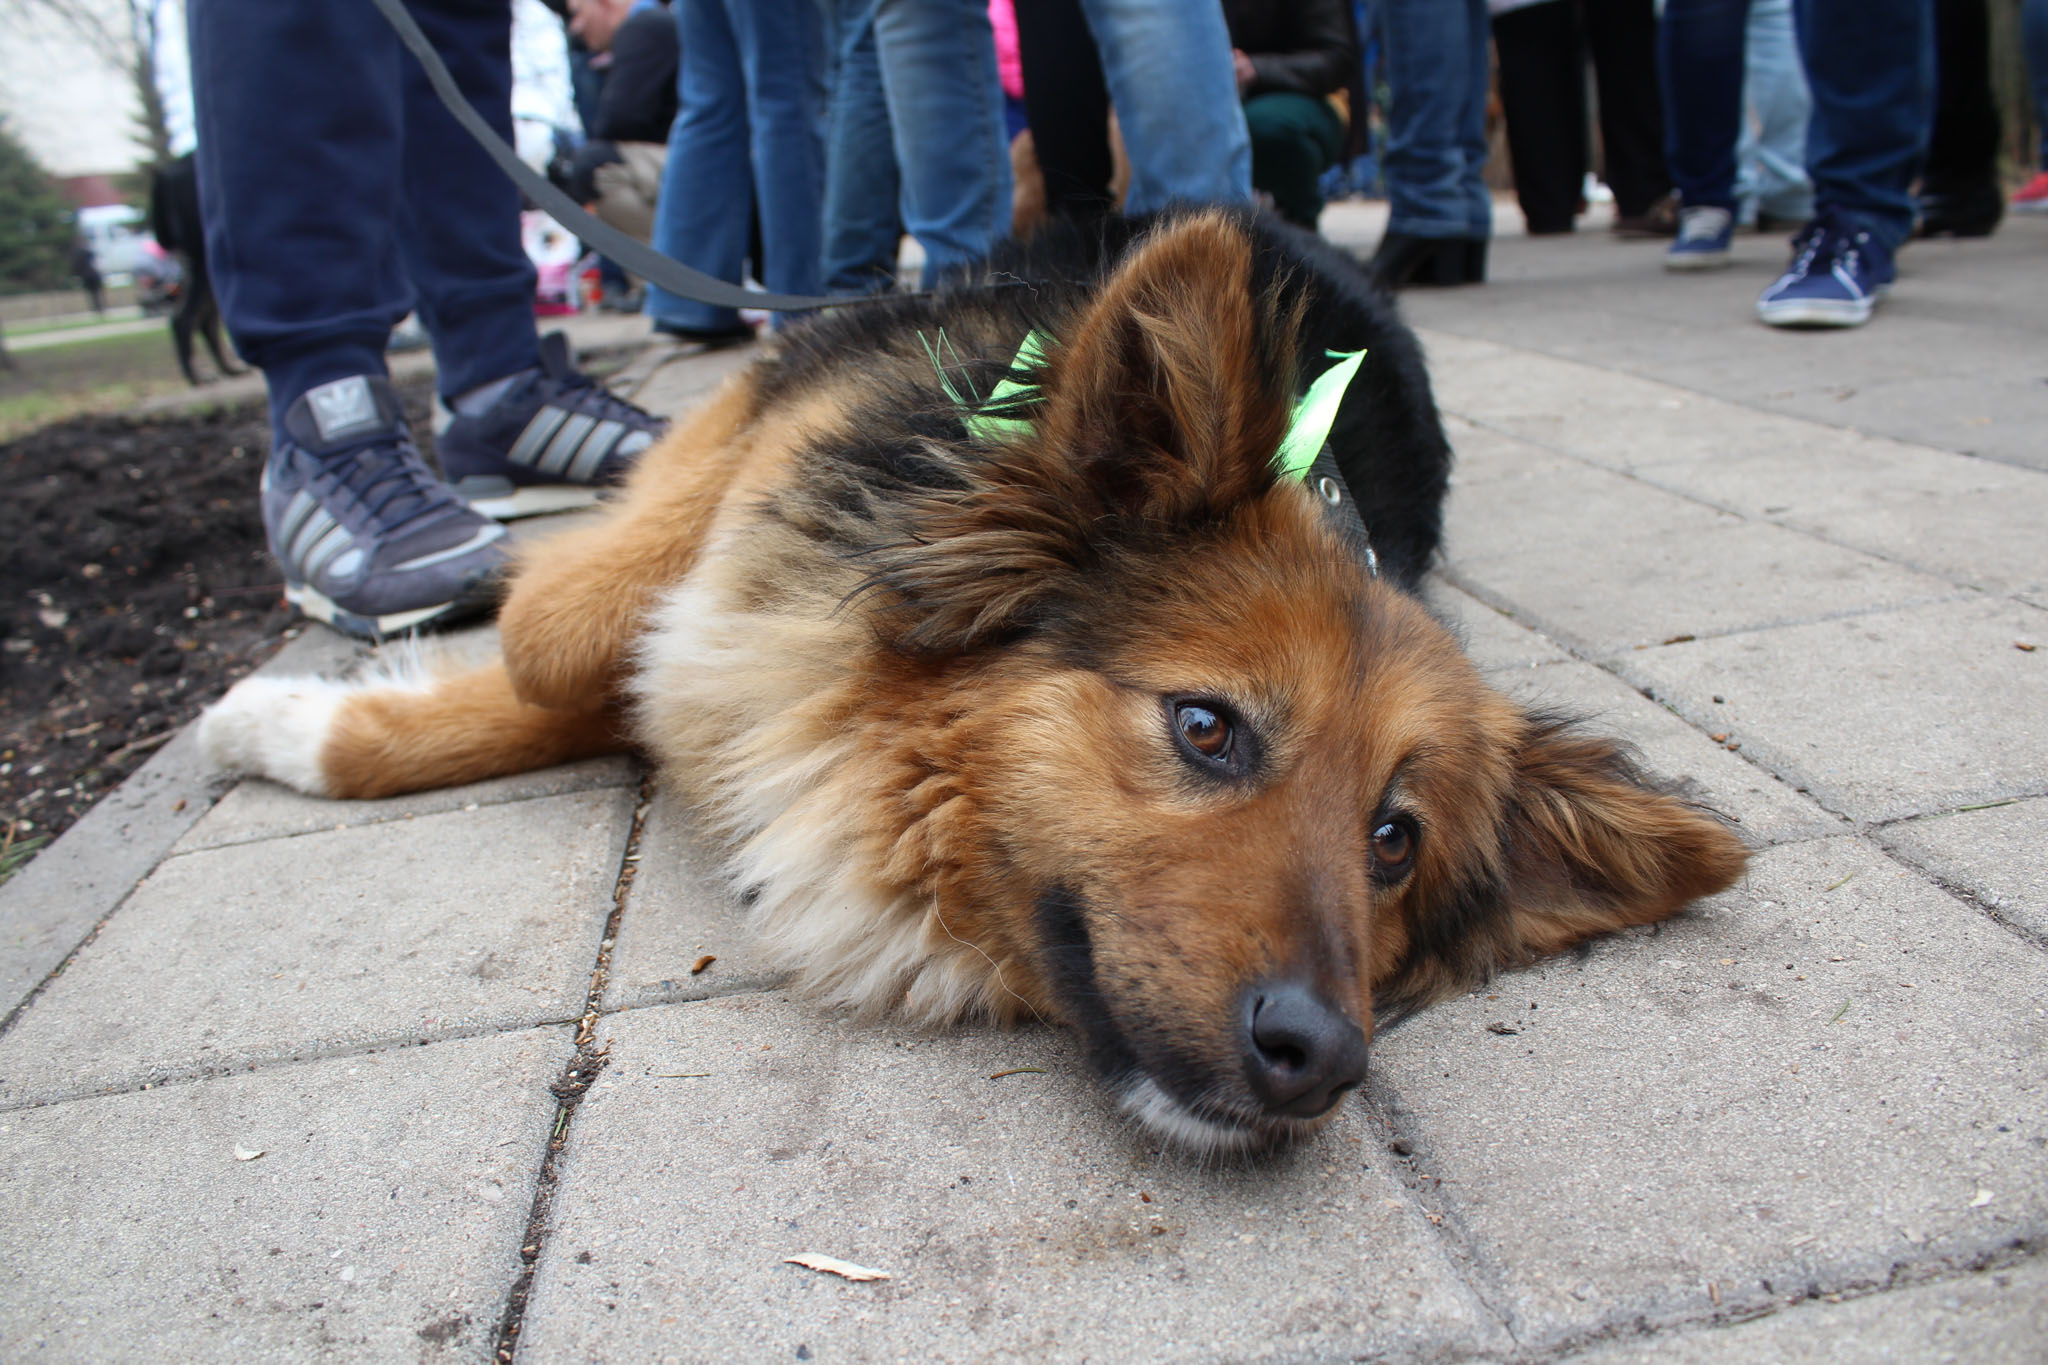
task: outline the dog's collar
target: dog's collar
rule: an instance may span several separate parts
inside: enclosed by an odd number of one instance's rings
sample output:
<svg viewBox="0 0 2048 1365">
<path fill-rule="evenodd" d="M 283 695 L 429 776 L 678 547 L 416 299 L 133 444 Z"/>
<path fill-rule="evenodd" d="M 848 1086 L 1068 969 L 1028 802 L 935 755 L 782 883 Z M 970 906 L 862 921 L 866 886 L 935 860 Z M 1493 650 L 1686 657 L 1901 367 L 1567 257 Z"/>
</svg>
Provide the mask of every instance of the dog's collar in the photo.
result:
<svg viewBox="0 0 2048 1365">
<path fill-rule="evenodd" d="M 1301 481 L 1333 512 L 1374 577 L 1380 569 L 1361 515 L 1339 468 L 1328 438 L 1344 399 L 1367 354 L 1363 349 L 1350 352 L 1327 351 L 1326 356 L 1335 362 L 1319 376 L 1295 405 L 1286 431 L 1272 460 L 1280 476 Z M 1036 371 L 1041 367 L 1051 338 L 1035 329 L 1025 336 L 1003 378 L 994 387 L 985 401 L 961 393 L 948 371 L 952 345 L 941 329 L 936 344 L 919 332 L 919 337 L 947 395 L 963 410 L 965 428 L 974 440 L 999 445 L 1029 435 L 1033 424 L 1026 411 L 1037 398 Z"/>
</svg>

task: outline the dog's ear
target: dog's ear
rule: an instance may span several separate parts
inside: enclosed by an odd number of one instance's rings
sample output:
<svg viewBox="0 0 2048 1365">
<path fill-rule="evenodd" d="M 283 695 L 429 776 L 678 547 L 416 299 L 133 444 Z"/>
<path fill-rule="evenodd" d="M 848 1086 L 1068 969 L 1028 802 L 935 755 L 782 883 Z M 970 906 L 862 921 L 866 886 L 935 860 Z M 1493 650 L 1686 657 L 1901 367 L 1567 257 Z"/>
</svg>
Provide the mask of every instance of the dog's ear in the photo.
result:
<svg viewBox="0 0 2048 1365">
<path fill-rule="evenodd" d="M 958 652 L 1029 629 L 1054 599 L 1125 546 L 1153 542 L 1266 491 L 1291 408 L 1293 326 L 1253 293 L 1252 244 L 1240 225 L 1213 212 L 1169 223 L 1144 240 L 1042 352 L 1029 434 L 1016 444 L 988 449 L 958 469 L 966 491 L 933 496 L 910 508 L 905 538 L 870 555 L 877 624 L 897 648 L 924 654 Z"/>
<path fill-rule="evenodd" d="M 1286 430 L 1293 376 L 1292 327 L 1252 290 L 1252 245 L 1241 227 L 1218 213 L 1181 221 L 1158 232 L 1134 253 L 1064 337 L 1044 386 L 1046 404 L 1040 426 L 1046 455 L 1091 491 L 1096 525 L 1104 515 L 1123 528 L 1171 527 L 1216 516 L 1271 486 L 1273 457 Z"/>
<path fill-rule="evenodd" d="M 1599 934 L 1668 918 L 1690 901 L 1725 890 L 1742 873 L 1747 855 L 1742 843 L 1719 818 L 1648 786 L 1612 741 L 1579 733 L 1563 723 L 1533 719 L 1517 762 L 1505 832 L 1504 869 L 1511 961 L 1525 961 L 1556 952 Z"/>
<path fill-rule="evenodd" d="M 1461 879 L 1432 897 L 1420 897 L 1408 914 L 1406 952 L 1378 993 L 1382 1004 L 1396 1013 L 1472 986 L 1500 970 L 1521 966 L 1611 931 L 1667 919 L 1693 900 L 1724 890 L 1742 874 L 1748 853 L 1722 820 L 1650 786 L 1613 742 L 1579 732 L 1562 722 L 1536 716 L 1528 720 L 1495 832 L 1496 847 L 1470 859 Z"/>
</svg>

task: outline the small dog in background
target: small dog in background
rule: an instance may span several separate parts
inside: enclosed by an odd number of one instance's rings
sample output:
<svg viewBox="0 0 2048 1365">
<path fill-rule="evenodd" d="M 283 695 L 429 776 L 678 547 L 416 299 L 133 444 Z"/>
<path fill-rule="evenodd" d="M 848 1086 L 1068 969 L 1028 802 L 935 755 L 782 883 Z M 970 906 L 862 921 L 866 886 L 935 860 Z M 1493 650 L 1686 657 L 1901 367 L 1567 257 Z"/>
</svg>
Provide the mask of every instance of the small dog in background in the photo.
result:
<svg viewBox="0 0 2048 1365">
<path fill-rule="evenodd" d="M 1436 549 L 1450 459 L 1416 340 L 1349 259 L 1316 238 L 1240 211 L 1211 210 L 1039 235 L 998 255 L 983 283 L 840 310 L 785 329 L 756 363 L 647 453 L 596 525 L 566 531 L 527 552 L 501 615 L 501 659 L 473 672 L 363 680 L 249 678 L 207 713 L 201 739 L 217 764 L 332 797 L 378 797 L 638 747 L 701 815 L 770 957 L 826 1003 L 928 1024 L 970 1017 L 1066 1021 L 1121 1106 L 1155 1133 L 1197 1152 L 1263 1147 L 1314 1131 L 1363 1080 L 1374 1024 L 1610 930 L 1658 921 L 1733 883 L 1746 853 L 1725 824 L 1646 783 L 1614 744 L 1522 707 L 1489 686 L 1415 594 Z"/>
<path fill-rule="evenodd" d="M 229 361 L 218 306 L 210 284 L 194 154 L 188 153 L 155 170 L 151 181 L 150 218 L 152 232 L 159 246 L 178 255 L 184 273 L 179 296 L 169 322 L 179 366 L 190 384 L 201 384 L 193 365 L 194 334 L 202 337 L 220 373 L 229 377 L 247 372 Z"/>
</svg>

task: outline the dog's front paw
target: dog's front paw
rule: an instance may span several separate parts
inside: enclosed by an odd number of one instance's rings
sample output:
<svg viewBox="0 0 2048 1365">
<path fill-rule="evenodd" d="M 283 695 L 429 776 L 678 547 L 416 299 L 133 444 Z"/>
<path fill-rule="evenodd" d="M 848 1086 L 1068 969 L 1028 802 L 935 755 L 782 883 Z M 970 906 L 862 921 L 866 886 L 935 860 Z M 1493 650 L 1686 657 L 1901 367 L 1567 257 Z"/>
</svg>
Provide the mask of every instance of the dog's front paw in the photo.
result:
<svg viewBox="0 0 2048 1365">
<path fill-rule="evenodd" d="M 240 682 L 202 715 L 199 736 L 202 749 L 214 766 L 226 771 L 271 779 L 315 796 L 331 795 L 331 784 L 321 757 L 342 702 L 356 689 L 347 684 L 313 677 L 285 678 L 252 677 Z"/>
</svg>

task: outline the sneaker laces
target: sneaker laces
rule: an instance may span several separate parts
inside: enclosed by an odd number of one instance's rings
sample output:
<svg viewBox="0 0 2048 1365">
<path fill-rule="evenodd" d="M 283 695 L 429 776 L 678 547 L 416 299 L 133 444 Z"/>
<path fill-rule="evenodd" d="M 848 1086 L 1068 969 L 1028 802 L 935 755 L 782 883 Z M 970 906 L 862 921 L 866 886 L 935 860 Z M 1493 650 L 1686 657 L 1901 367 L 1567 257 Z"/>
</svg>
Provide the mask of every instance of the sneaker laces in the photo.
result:
<svg viewBox="0 0 2048 1365">
<path fill-rule="evenodd" d="M 631 429 L 652 431 L 662 425 L 660 419 L 615 394 L 592 377 L 574 368 L 568 360 L 565 348 L 543 345 L 540 370 L 532 382 L 537 385 L 546 385 L 543 402 L 603 420 L 615 420 Z"/>
<path fill-rule="evenodd" d="M 388 434 L 340 451 L 323 453 L 317 459 L 314 481 L 321 494 L 341 494 L 356 507 L 387 536 L 455 506 L 460 500 L 429 470 L 411 440 L 401 437 L 394 441 Z"/>
</svg>

